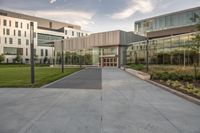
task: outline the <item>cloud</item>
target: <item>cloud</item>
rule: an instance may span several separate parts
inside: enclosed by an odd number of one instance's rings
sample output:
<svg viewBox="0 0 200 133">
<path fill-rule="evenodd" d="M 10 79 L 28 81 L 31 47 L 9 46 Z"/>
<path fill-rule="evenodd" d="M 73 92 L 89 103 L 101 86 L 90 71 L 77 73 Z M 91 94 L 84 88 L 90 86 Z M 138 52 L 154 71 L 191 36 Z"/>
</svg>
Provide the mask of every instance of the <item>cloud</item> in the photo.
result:
<svg viewBox="0 0 200 133">
<path fill-rule="evenodd" d="M 125 19 L 130 17 L 135 13 L 138 11 L 139 12 L 143 13 L 147 13 L 153 11 L 155 3 L 156 0 L 132 0 L 131 3 L 131 5 L 124 10 L 120 12 L 116 13 L 114 13 L 111 17 L 114 19 Z"/>
<path fill-rule="evenodd" d="M 76 24 L 82 26 L 80 27 L 85 27 L 90 24 L 95 24 L 95 23 L 92 19 L 95 14 L 95 12 L 89 11 L 91 12 L 83 11 L 66 10 L 36 10 L 38 11 L 32 10 L 15 10 L 16 12 L 20 12 L 25 14 L 29 13 L 28 14 L 33 16 L 45 18 L 54 20 L 68 23 Z"/>
<path fill-rule="evenodd" d="M 49 2 L 52 4 L 57 1 L 55 0 L 50 0 Z"/>
</svg>

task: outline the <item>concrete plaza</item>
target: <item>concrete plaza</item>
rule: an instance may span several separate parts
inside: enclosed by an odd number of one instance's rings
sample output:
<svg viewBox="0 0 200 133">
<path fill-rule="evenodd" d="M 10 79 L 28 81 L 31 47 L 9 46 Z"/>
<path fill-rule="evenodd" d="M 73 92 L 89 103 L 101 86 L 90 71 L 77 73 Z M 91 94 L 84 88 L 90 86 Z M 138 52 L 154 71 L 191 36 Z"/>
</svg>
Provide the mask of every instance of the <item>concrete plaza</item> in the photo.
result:
<svg viewBox="0 0 200 133">
<path fill-rule="evenodd" d="M 135 77 L 117 68 L 102 68 L 102 89 L 98 89 L 92 87 L 93 83 L 98 83 L 97 80 L 89 82 L 82 88 L 79 89 L 78 87 L 82 81 L 92 75 L 92 71 L 95 73 L 96 68 L 87 68 L 92 70 L 88 76 L 85 72 L 89 70 L 83 70 L 77 73 L 70 78 L 66 78 L 66 82 L 73 79 L 82 80 L 79 82 L 74 82 L 73 89 L 68 88 L 66 89 L 59 86 L 59 89 L 48 89 L 53 87 L 28 89 L 0 89 L 0 133 L 199 133 L 200 131 L 200 106 L 199 106 L 159 88 Z M 61 79 L 59 82 L 65 83 Z M 84 78 L 84 72 L 87 75 Z M 80 75 L 81 78 L 75 78 Z M 50 84 L 54 87 L 56 87 L 52 84 Z"/>
</svg>

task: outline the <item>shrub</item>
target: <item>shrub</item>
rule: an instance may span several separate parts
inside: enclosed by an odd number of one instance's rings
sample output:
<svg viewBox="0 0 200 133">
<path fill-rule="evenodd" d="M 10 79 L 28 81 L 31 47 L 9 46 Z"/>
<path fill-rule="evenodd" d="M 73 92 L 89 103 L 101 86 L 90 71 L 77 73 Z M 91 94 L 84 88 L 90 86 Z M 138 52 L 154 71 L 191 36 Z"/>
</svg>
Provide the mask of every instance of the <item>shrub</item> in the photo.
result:
<svg viewBox="0 0 200 133">
<path fill-rule="evenodd" d="M 142 64 L 131 64 L 129 67 L 136 70 L 143 70 L 144 69 L 144 65 Z"/>
<path fill-rule="evenodd" d="M 151 75 L 151 79 L 155 80 L 159 80 L 161 76 L 161 74 L 159 73 L 154 73 Z"/>
<path fill-rule="evenodd" d="M 195 88 L 193 84 L 187 83 L 186 86 L 188 90 L 193 90 Z"/>
<path fill-rule="evenodd" d="M 182 87 L 182 84 L 178 81 L 173 81 L 171 85 L 176 88 Z"/>
<path fill-rule="evenodd" d="M 160 73 L 160 78 L 161 80 L 165 80 L 165 81 L 169 79 L 170 76 L 168 72 L 162 72 L 164 73 Z"/>
<path fill-rule="evenodd" d="M 186 75 L 188 74 L 184 75 L 181 75 L 183 81 L 188 82 L 194 81 L 192 80 L 194 79 L 192 75 Z"/>
<path fill-rule="evenodd" d="M 4 61 L 5 59 L 5 57 L 2 53 L 0 56 L 0 63 Z"/>
<path fill-rule="evenodd" d="M 179 80 L 179 75 L 175 73 L 169 73 L 169 79 L 172 80 Z"/>
</svg>

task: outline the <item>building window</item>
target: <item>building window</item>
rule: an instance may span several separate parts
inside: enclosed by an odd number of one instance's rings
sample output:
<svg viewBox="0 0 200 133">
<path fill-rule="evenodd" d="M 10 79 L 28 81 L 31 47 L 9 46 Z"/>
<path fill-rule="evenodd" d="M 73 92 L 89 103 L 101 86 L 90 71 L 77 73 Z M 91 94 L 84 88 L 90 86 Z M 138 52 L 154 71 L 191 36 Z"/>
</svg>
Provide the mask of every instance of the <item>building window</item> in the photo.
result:
<svg viewBox="0 0 200 133">
<path fill-rule="evenodd" d="M 83 32 L 82 35 L 83 36 L 84 36 Z"/>
<path fill-rule="evenodd" d="M 26 38 L 26 31 L 24 31 L 24 35 Z"/>
<path fill-rule="evenodd" d="M 5 36 L 5 44 L 7 44 L 7 38 Z"/>
<path fill-rule="evenodd" d="M 45 56 L 48 56 L 48 50 L 46 48 L 45 52 Z"/>
<path fill-rule="evenodd" d="M 27 29 L 29 29 L 29 24 L 27 24 Z"/>
<path fill-rule="evenodd" d="M 29 41 L 30 40 L 26 39 L 26 45 L 29 45 Z"/>
<path fill-rule="evenodd" d="M 21 39 L 18 39 L 18 45 L 21 45 Z"/>
<path fill-rule="evenodd" d="M 18 22 L 15 22 L 15 27 L 18 28 Z"/>
<path fill-rule="evenodd" d="M 5 35 L 5 28 L 3 28 L 3 35 Z"/>
<path fill-rule="evenodd" d="M 35 39 L 36 37 L 36 33 L 35 31 L 33 35 L 34 37 Z"/>
<path fill-rule="evenodd" d="M 41 49 L 41 56 L 44 56 L 43 49 Z"/>
<path fill-rule="evenodd" d="M 21 36 L 21 32 L 22 31 L 18 30 L 18 36 Z"/>
<path fill-rule="evenodd" d="M 11 27 L 11 19 L 9 22 L 9 26 Z"/>
<path fill-rule="evenodd" d="M 11 38 L 9 38 L 9 44 L 13 44 L 13 39 Z"/>
<path fill-rule="evenodd" d="M 7 20 L 3 20 L 3 25 L 6 26 L 7 26 Z"/>
<path fill-rule="evenodd" d="M 80 32 L 77 32 L 77 36 L 80 37 Z"/>
<path fill-rule="evenodd" d="M 16 35 L 16 31 L 14 29 L 14 37 Z"/>
<path fill-rule="evenodd" d="M 5 34 L 10 35 L 10 30 L 8 28 L 6 31 L 7 33 Z"/>
<path fill-rule="evenodd" d="M 23 48 L 18 48 L 8 47 L 4 47 L 3 51 L 4 49 L 4 54 L 7 55 L 19 55 L 17 54 L 22 55 L 23 55 Z"/>
<path fill-rule="evenodd" d="M 21 28 L 23 28 L 23 25 L 21 21 Z"/>
<path fill-rule="evenodd" d="M 65 30 L 65 35 L 67 35 L 67 30 Z"/>
<path fill-rule="evenodd" d="M 26 48 L 26 56 L 28 56 L 28 48 Z"/>
<path fill-rule="evenodd" d="M 49 22 L 49 28 L 52 29 L 52 22 Z"/>
<path fill-rule="evenodd" d="M 72 36 L 74 36 L 74 31 L 72 31 Z"/>
</svg>

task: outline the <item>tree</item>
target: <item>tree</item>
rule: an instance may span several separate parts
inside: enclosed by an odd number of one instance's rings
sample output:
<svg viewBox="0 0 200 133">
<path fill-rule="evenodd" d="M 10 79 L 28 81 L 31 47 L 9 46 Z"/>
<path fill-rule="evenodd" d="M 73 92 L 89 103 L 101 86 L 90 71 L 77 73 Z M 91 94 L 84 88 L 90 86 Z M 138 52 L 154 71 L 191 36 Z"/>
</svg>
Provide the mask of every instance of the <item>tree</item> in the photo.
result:
<svg viewBox="0 0 200 133">
<path fill-rule="evenodd" d="M 37 61 L 38 61 L 38 55 L 34 54 L 34 60 Z"/>
<path fill-rule="evenodd" d="M 46 64 L 48 60 L 47 56 L 45 56 L 43 60 L 44 64 Z"/>
<path fill-rule="evenodd" d="M 22 58 L 20 54 L 17 54 L 15 59 L 13 60 L 17 63 L 20 63 L 22 60 Z"/>
<path fill-rule="evenodd" d="M 2 53 L 0 56 L 0 63 L 2 63 L 5 59 L 5 57 Z"/>
<path fill-rule="evenodd" d="M 196 26 L 197 27 L 197 31 L 198 31 L 194 36 L 192 39 L 192 43 L 191 47 L 192 49 L 197 51 L 198 53 L 198 66 L 199 64 L 199 59 L 200 59 L 199 55 L 200 41 L 200 19 L 199 15 L 195 14 L 193 18 L 192 17 L 192 21 L 196 22 L 194 21 L 198 20 L 198 22 Z M 197 72 L 198 74 L 197 68 L 197 64 L 194 63 L 194 75 L 196 82 L 197 80 Z"/>
<path fill-rule="evenodd" d="M 198 52 L 199 54 L 200 42 L 200 18 L 196 13 L 193 18 L 191 20 L 195 22 L 197 19 L 198 21 L 198 23 L 196 25 L 197 31 L 198 31 L 194 36 L 192 39 L 192 45 L 191 43 L 190 48 Z M 198 63 L 199 65 L 199 60 L 200 58 L 198 55 Z"/>
</svg>

